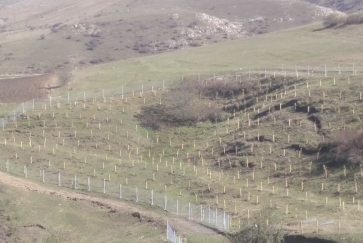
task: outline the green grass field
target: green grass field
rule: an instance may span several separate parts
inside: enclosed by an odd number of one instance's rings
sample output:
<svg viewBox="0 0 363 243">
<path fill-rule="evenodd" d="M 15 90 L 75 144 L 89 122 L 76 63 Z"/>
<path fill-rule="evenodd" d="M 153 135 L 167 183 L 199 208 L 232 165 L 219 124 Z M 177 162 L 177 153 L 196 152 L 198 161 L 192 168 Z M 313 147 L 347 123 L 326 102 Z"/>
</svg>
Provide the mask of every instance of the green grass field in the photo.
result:
<svg viewBox="0 0 363 243">
<path fill-rule="evenodd" d="M 3 210 L 0 217 L 1 225 L 1 241 L 6 242 L 95 242 L 162 242 L 165 237 L 162 229 L 155 227 L 151 224 L 146 222 L 140 222 L 138 218 L 133 217 L 129 214 L 124 212 L 110 212 L 110 209 L 97 205 L 93 205 L 90 201 L 68 200 L 56 195 L 46 195 L 31 191 L 26 191 L 13 186 L 1 185 L 1 196 L 0 205 Z"/>
<path fill-rule="evenodd" d="M 66 87 L 71 92 L 83 91 L 98 92 L 102 89 L 108 89 L 126 87 L 130 89 L 141 89 L 142 84 L 149 86 L 154 85 L 161 85 L 162 80 L 179 80 L 183 76 L 187 77 L 201 75 L 209 75 L 242 71 L 255 70 L 263 70 L 266 66 L 270 70 L 281 70 L 281 64 L 293 71 L 296 65 L 306 67 L 308 66 L 323 70 L 326 63 L 330 69 L 335 68 L 338 64 L 345 65 L 345 69 L 351 68 L 353 63 L 358 63 L 362 60 L 359 54 L 361 50 L 361 35 L 355 31 L 355 27 L 348 27 L 341 30 L 334 30 L 314 31 L 323 27 L 320 23 L 311 25 L 284 30 L 242 40 L 230 41 L 198 48 L 188 49 L 146 57 L 99 65 L 76 72 L 74 78 L 75 82 Z M 360 65 L 356 64 L 359 71 Z"/>
</svg>

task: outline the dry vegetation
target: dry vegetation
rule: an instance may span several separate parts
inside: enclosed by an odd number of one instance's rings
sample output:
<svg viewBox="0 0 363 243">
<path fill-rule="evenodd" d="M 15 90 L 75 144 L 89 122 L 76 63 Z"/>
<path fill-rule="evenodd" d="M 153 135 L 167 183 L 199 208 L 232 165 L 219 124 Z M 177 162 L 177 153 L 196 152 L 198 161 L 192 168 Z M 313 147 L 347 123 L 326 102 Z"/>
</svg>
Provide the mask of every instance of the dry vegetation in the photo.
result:
<svg viewBox="0 0 363 243">
<path fill-rule="evenodd" d="M 357 12 L 359 13 L 355 13 L 348 15 L 337 14 L 335 13 L 331 14 L 324 19 L 324 25 L 326 28 L 339 27 L 350 25 L 358 25 L 363 23 L 363 12 Z"/>
</svg>

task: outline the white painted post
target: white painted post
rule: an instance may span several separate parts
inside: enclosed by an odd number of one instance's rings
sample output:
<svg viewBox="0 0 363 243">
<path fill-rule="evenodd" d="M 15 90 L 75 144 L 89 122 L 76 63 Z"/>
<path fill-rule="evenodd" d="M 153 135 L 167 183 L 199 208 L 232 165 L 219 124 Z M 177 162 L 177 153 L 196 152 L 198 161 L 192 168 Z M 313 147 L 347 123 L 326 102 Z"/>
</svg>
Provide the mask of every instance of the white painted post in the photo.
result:
<svg viewBox="0 0 363 243">
<path fill-rule="evenodd" d="M 217 229 L 218 227 L 218 210 L 216 207 L 215 218 L 215 222 Z"/>
<path fill-rule="evenodd" d="M 138 203 L 138 188 L 135 188 L 136 203 L 137 201 Z"/>
<path fill-rule="evenodd" d="M 189 201 L 188 210 L 188 218 L 190 221 L 191 217 L 191 205 Z"/>
<path fill-rule="evenodd" d="M 167 242 L 169 239 L 169 225 L 167 220 Z"/>
<path fill-rule="evenodd" d="M 6 171 L 9 172 L 9 160 L 7 160 L 6 163 Z"/>
<path fill-rule="evenodd" d="M 178 199 L 176 203 L 177 213 L 177 217 L 179 214 L 179 210 L 178 205 L 179 207 L 178 203 Z"/>
<path fill-rule="evenodd" d="M 83 95 L 84 97 L 84 102 L 86 102 L 86 95 L 85 91 Z"/>
<path fill-rule="evenodd" d="M 204 206 L 200 205 L 200 221 L 203 221 L 203 207 Z"/>
<path fill-rule="evenodd" d="M 226 229 L 226 215 L 224 210 L 223 215 L 223 225 L 225 231 Z"/>
<path fill-rule="evenodd" d="M 22 104 L 22 113 L 24 114 L 25 113 L 24 104 L 23 102 Z"/>
<path fill-rule="evenodd" d="M 119 188 L 119 199 L 122 199 L 122 186 L 120 183 Z"/>
<path fill-rule="evenodd" d="M 61 187 L 61 175 L 59 171 L 58 174 L 58 186 Z"/>
<path fill-rule="evenodd" d="M 4 124 L 5 126 L 4 122 L 4 118 L 2 118 L 2 129 L 4 132 Z"/>
<path fill-rule="evenodd" d="M 26 179 L 27 177 L 27 168 L 25 164 L 24 169 L 24 175 Z"/>
<path fill-rule="evenodd" d="M 91 189 L 91 184 L 90 177 L 88 177 L 88 183 L 87 181 L 88 185 L 88 191 L 92 190 Z"/>
<path fill-rule="evenodd" d="M 75 174 L 74 181 L 74 189 L 77 189 L 77 178 Z"/>
<path fill-rule="evenodd" d="M 45 182 L 45 173 L 43 168 L 42 173 L 42 182 Z"/>
<path fill-rule="evenodd" d="M 102 93 L 103 99 L 105 99 L 104 90 L 105 89 L 102 89 Z"/>
<path fill-rule="evenodd" d="M 35 108 L 35 100 L 33 98 L 33 102 L 32 107 L 34 111 Z"/>
<path fill-rule="evenodd" d="M 106 193 L 106 181 L 104 178 L 103 183 L 103 193 Z"/>
<path fill-rule="evenodd" d="M 151 204 L 153 207 L 154 203 L 153 190 L 151 190 Z"/>
<path fill-rule="evenodd" d="M 50 107 L 52 107 L 52 97 L 50 95 L 49 98 Z"/>
<path fill-rule="evenodd" d="M 210 225 L 211 221 L 211 214 L 210 205 L 208 208 L 208 222 Z"/>
<path fill-rule="evenodd" d="M 165 194 L 164 199 L 164 211 L 168 210 L 167 209 L 167 197 Z"/>
<path fill-rule="evenodd" d="M 68 102 L 67 104 L 71 103 L 70 102 L 69 92 L 68 95 L 68 100 L 67 98 Z"/>
<path fill-rule="evenodd" d="M 341 75 L 340 63 L 339 65 L 338 63 L 338 74 Z"/>
<path fill-rule="evenodd" d="M 121 95 L 123 101 L 124 98 L 124 89 L 122 85 L 122 89 L 121 92 L 122 90 Z"/>
</svg>

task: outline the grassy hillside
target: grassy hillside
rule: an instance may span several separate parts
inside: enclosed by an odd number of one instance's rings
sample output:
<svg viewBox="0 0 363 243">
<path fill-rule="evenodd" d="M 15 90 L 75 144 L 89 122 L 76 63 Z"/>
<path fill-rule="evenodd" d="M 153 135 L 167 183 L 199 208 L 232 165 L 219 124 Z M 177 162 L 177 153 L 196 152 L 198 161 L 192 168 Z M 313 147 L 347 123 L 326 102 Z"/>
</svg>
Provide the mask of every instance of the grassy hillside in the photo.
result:
<svg viewBox="0 0 363 243">
<path fill-rule="evenodd" d="M 57 195 L 44 195 L 37 192 L 20 189 L 15 186 L 1 184 L 1 193 L 0 205 L 2 209 L 0 216 L 0 241 L 5 242 L 47 242 L 51 243 L 60 242 L 154 242 L 163 242 L 164 236 L 163 229 L 156 227 L 150 223 L 142 222 L 137 218 L 126 212 L 113 211 L 106 207 L 88 201 L 74 200 L 63 198 Z"/>
<path fill-rule="evenodd" d="M 313 68 L 323 70 L 326 63 L 329 69 L 336 69 L 339 64 L 350 70 L 353 63 L 358 63 L 363 59 L 359 54 L 362 47 L 361 43 L 363 36 L 352 26 L 342 29 L 318 31 L 323 26 L 319 24 L 305 26 L 271 33 L 242 40 L 230 41 L 213 45 L 178 51 L 106 64 L 98 65 L 75 73 L 74 82 L 65 87 L 69 92 L 80 91 L 94 91 L 99 92 L 102 88 L 107 89 L 125 86 L 130 90 L 135 89 L 140 89 L 142 84 L 150 86 L 160 84 L 163 79 L 167 81 L 179 79 L 183 76 L 210 75 L 229 72 L 247 72 L 249 68 L 253 71 L 257 69 L 262 70 L 266 67 L 270 70 L 281 70 L 281 65 L 292 72 L 297 64 L 300 69 L 307 69 L 308 65 Z M 358 71 L 362 68 L 356 64 Z"/>
<path fill-rule="evenodd" d="M 237 85 L 246 85 L 253 81 L 253 85 L 241 93 L 242 86 L 238 86 L 234 95 L 220 96 L 195 93 L 200 109 L 207 110 L 209 106 L 224 110 L 226 116 L 223 120 L 198 122 L 189 126 L 164 127 L 160 130 L 153 130 L 147 127 L 141 127 L 135 117 L 144 105 L 170 105 L 172 100 L 178 101 L 183 95 L 171 93 L 172 99 L 167 99 L 164 93 L 158 90 L 146 90 L 142 97 L 129 94 L 123 99 L 116 97 L 73 102 L 68 105 L 63 99 L 57 107 L 49 108 L 48 101 L 37 105 L 36 110 L 28 109 L 27 115 L 8 125 L 1 135 L 4 159 L 10 159 L 12 173 L 23 177 L 23 166 L 27 165 L 30 180 L 39 180 L 39 172 L 43 169 L 54 175 L 59 171 L 68 176 L 78 175 L 80 187 L 86 188 L 85 179 L 89 176 L 95 181 L 127 185 L 133 188 L 147 188 L 146 196 L 153 190 L 161 195 L 166 194 L 170 201 L 178 199 L 185 212 L 187 203 L 192 202 L 225 210 L 232 216 L 231 231 L 237 231 L 252 222 L 248 218 L 266 206 L 272 208 L 288 234 L 300 234 L 300 221 L 315 218 L 322 222 L 333 220 L 332 224 L 321 226 L 318 236 L 337 239 L 343 243 L 342 237 L 360 239 L 361 213 L 360 203 L 362 199 L 361 185 L 362 175 L 359 166 L 350 164 L 343 160 L 335 161 L 330 150 L 334 145 L 336 132 L 346 129 L 360 129 L 362 114 L 361 104 L 362 76 L 329 78 L 315 78 L 271 77 L 266 78 L 253 76 L 253 80 L 248 80 L 248 76 L 241 77 L 241 83 L 237 79 Z M 236 82 L 233 74 L 218 81 L 221 86 Z M 316 229 L 314 224 L 304 224 L 304 234 L 313 235 Z M 213 79 L 203 80 L 208 90 L 208 83 L 213 85 Z M 66 186 L 73 187 L 69 179 Z M 338 224 L 342 235 L 337 234 Z"/>
<path fill-rule="evenodd" d="M 361 1 L 351 0 L 308 0 L 304 0 L 304 1 L 316 4 L 334 9 L 336 9 L 343 12 L 349 12 L 349 13 L 363 10 L 363 4 Z"/>
<path fill-rule="evenodd" d="M 322 9 L 314 5 L 304 2 L 296 1 L 289 4 L 282 0 L 275 1 L 267 0 L 254 1 L 250 0 L 241 1 L 231 0 L 221 2 L 180 0 L 167 1 L 155 0 L 150 1 L 114 0 L 99 1 L 89 0 L 69 1 L 71 0 L 45 2 L 41 0 L 24 0 L 24 1 L 9 3 L 0 9 L 0 52 L 2 56 L 0 60 L 0 73 L 22 74 L 43 73 L 66 67 L 77 68 L 91 65 L 172 51 L 179 49 L 201 46 L 297 26 L 319 20 L 333 11 L 329 9 Z"/>
</svg>

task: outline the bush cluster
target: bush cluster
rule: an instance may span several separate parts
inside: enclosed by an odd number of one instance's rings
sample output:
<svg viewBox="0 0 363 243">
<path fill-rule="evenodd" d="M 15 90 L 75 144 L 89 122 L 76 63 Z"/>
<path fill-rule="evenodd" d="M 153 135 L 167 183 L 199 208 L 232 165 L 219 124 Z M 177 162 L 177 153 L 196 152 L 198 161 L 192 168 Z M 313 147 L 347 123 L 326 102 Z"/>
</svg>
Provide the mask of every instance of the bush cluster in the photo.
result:
<svg viewBox="0 0 363 243">
<path fill-rule="evenodd" d="M 363 22 L 363 12 L 357 12 L 359 13 L 354 13 L 350 15 L 344 15 L 336 13 L 333 13 L 329 15 L 324 19 L 323 23 L 326 28 L 330 28 L 338 26 L 349 25 L 362 24 Z"/>
<path fill-rule="evenodd" d="M 363 165 L 363 133 L 362 131 L 354 130 L 342 130 L 336 134 L 336 146 L 334 150 L 335 154 L 336 155 L 338 159 L 344 160 L 350 162 L 354 164 L 358 164 Z"/>
</svg>

